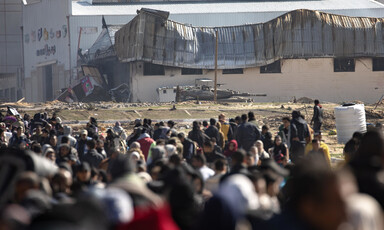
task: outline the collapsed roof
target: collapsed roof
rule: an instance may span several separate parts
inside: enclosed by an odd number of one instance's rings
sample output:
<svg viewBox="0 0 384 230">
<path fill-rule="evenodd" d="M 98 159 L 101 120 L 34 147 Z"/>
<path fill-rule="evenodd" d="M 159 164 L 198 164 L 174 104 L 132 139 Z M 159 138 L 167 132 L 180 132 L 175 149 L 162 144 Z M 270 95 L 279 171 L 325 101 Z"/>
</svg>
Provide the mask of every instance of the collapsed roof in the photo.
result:
<svg viewBox="0 0 384 230">
<path fill-rule="evenodd" d="M 384 18 L 351 17 L 331 14 L 315 11 L 302 9 L 289 12 L 265 23 L 226 27 L 194 27 L 169 20 L 164 16 L 164 12 L 157 13 L 153 10 L 141 9 L 135 18 L 115 33 L 115 50 L 120 62 L 144 61 L 167 66 L 190 68 L 214 69 L 215 57 L 215 30 L 218 32 L 218 69 L 246 68 L 266 65 L 280 59 L 334 57 L 384 57 L 384 29 Z"/>
<path fill-rule="evenodd" d="M 88 52 L 89 58 L 91 61 L 101 59 L 112 57 L 115 57 L 116 55 L 114 48 L 115 41 L 114 37 L 116 32 L 123 26 L 120 25 L 105 25 L 102 30 L 95 42 L 89 49 Z"/>
</svg>

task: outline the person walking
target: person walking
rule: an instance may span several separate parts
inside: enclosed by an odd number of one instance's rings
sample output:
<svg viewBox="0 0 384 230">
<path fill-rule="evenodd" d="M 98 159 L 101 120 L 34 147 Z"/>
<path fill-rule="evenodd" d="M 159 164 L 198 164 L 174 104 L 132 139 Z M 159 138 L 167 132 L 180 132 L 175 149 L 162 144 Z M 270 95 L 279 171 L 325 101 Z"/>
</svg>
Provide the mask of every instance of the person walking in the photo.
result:
<svg viewBox="0 0 384 230">
<path fill-rule="evenodd" d="M 323 109 L 321 105 L 320 104 L 319 100 L 316 99 L 314 102 L 315 105 L 314 108 L 313 116 L 311 122 L 311 126 L 313 122 L 313 129 L 315 133 L 319 133 L 323 122 Z"/>
</svg>

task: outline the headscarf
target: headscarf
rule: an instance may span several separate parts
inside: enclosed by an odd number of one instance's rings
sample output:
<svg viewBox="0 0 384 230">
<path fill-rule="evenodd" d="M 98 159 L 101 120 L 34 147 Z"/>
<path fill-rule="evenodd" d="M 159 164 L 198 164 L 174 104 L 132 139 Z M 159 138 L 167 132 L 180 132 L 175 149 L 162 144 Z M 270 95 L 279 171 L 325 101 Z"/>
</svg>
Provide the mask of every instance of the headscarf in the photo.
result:
<svg viewBox="0 0 384 230">
<path fill-rule="evenodd" d="M 238 147 L 238 144 L 236 140 L 232 140 L 228 143 L 228 148 L 226 151 L 225 149 L 224 155 L 228 157 L 230 157 L 233 153 L 237 151 Z M 231 152 L 231 150 L 229 150 L 229 146 L 232 144 L 234 144 L 234 148 Z"/>
</svg>

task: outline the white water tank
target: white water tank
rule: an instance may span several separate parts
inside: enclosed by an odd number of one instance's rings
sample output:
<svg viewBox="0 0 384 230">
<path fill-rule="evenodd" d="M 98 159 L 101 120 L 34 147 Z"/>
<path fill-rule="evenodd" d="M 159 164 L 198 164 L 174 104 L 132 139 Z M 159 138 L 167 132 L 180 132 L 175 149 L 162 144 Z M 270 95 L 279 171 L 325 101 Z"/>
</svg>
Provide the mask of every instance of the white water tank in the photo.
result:
<svg viewBox="0 0 384 230">
<path fill-rule="evenodd" d="M 366 120 L 364 104 L 349 104 L 351 105 L 346 105 L 335 107 L 334 112 L 336 120 L 336 127 L 337 131 L 338 143 L 344 144 L 352 138 L 353 133 L 357 131 L 362 132 L 366 132 Z"/>
</svg>

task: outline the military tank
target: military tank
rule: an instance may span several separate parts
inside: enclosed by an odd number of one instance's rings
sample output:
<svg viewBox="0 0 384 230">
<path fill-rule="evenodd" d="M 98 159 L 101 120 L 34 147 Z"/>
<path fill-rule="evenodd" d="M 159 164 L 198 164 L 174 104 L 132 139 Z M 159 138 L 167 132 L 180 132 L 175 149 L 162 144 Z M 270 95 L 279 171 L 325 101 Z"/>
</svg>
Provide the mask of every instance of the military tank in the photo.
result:
<svg viewBox="0 0 384 230">
<path fill-rule="evenodd" d="M 176 95 L 177 101 L 196 100 L 205 100 L 209 101 L 214 100 L 214 92 L 213 81 L 210 79 L 196 79 L 196 83 L 195 86 L 189 87 L 178 87 Z M 235 97 L 249 97 L 262 96 L 266 96 L 266 94 L 257 94 L 245 93 L 228 89 L 221 89 L 217 88 L 217 100 L 227 99 Z M 223 84 L 218 84 L 219 87 Z"/>
</svg>

